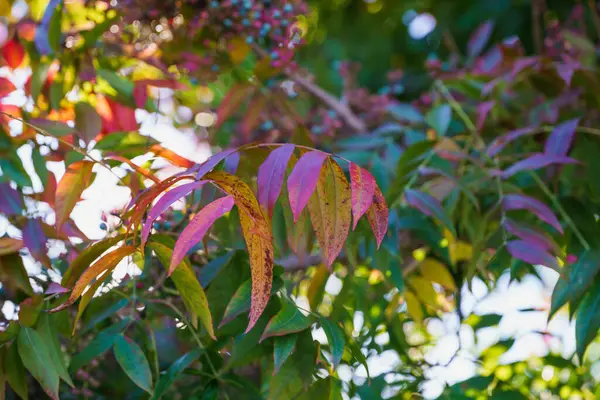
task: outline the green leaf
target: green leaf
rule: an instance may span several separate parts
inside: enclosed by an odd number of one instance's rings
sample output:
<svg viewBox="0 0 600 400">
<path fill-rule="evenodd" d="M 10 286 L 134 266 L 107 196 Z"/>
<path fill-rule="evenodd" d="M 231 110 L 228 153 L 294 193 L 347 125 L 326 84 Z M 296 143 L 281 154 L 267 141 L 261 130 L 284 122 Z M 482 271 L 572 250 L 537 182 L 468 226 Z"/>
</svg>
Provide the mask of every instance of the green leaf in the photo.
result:
<svg viewBox="0 0 600 400">
<path fill-rule="evenodd" d="M 32 149 L 32 159 L 34 168 L 42 183 L 45 188 L 49 178 L 49 172 L 46 165 L 46 161 L 44 157 L 40 154 L 39 149 L 36 147 Z"/>
<path fill-rule="evenodd" d="M 187 368 L 201 356 L 202 351 L 198 349 L 194 349 L 194 350 L 178 358 L 159 378 L 153 393 L 152 400 L 156 400 L 161 398 L 172 384 L 186 368 Z"/>
<path fill-rule="evenodd" d="M 6 375 L 6 379 L 10 386 L 16 394 L 24 400 L 28 400 L 28 388 L 26 380 L 26 374 L 24 365 L 18 352 L 18 344 L 14 341 L 10 346 L 6 348 L 6 352 L 4 360 L 4 370 Z"/>
<path fill-rule="evenodd" d="M 51 316 L 47 313 L 42 313 L 37 324 L 36 329 L 48 349 L 50 357 L 52 361 L 52 366 L 56 371 L 61 379 L 62 379 L 72 387 L 74 387 L 73 383 L 67 369 L 61 348 L 57 331 L 51 320 Z"/>
<path fill-rule="evenodd" d="M 425 122 L 432 128 L 436 131 L 439 136 L 443 136 L 447 133 L 452 117 L 452 110 L 449 104 L 443 104 L 428 112 L 425 117 Z"/>
<path fill-rule="evenodd" d="M 330 351 L 332 355 L 332 363 L 334 368 L 338 366 L 342 358 L 344 352 L 345 344 L 345 337 L 343 331 L 335 324 L 331 322 L 327 319 L 323 318 L 320 321 L 322 327 L 327 337 L 330 348 Z"/>
<path fill-rule="evenodd" d="M 114 343 L 114 354 L 117 361 L 129 378 L 139 387 L 151 394 L 152 394 L 152 376 L 149 364 L 141 348 L 134 342 L 122 335 L 118 335 Z"/>
<path fill-rule="evenodd" d="M 342 400 L 341 383 L 332 377 L 327 377 L 327 378 L 318 380 L 312 385 L 308 391 L 300 396 L 295 400 Z"/>
<path fill-rule="evenodd" d="M 43 86 L 48 78 L 48 72 L 50 68 L 50 63 L 42 63 L 33 69 L 31 77 L 30 86 L 30 94 L 32 97 L 34 102 L 36 103 Z"/>
<path fill-rule="evenodd" d="M 87 142 L 89 142 L 95 138 L 101 132 L 103 124 L 102 120 L 96 109 L 86 102 L 80 102 L 75 105 L 75 126 L 81 137 Z"/>
<path fill-rule="evenodd" d="M 235 254 L 235 251 L 230 251 L 224 255 L 216 258 L 201 268 L 198 278 L 203 288 L 206 288 L 219 273 L 231 260 Z"/>
<path fill-rule="evenodd" d="M 474 330 L 477 330 L 498 325 L 502 319 L 503 315 L 492 313 L 491 314 L 479 315 L 475 314 L 471 314 L 465 321 L 465 323 L 473 327 Z"/>
<path fill-rule="evenodd" d="M 408 177 L 419 165 L 424 155 L 430 151 L 434 147 L 435 143 L 434 141 L 420 141 L 406 148 L 398 161 L 396 169 L 395 179 L 391 185 L 389 191 L 386 196 L 386 201 L 390 206 L 401 196 L 408 181 Z"/>
<path fill-rule="evenodd" d="M 360 346 L 354 340 L 350 339 L 348 343 L 348 347 L 352 355 L 358 362 L 364 366 L 367 373 L 368 378 L 370 379 L 370 374 L 366 358 L 362 352 Z"/>
<path fill-rule="evenodd" d="M 19 333 L 17 341 L 19 354 L 24 365 L 31 374 L 40 384 L 46 393 L 53 399 L 58 400 L 59 375 L 55 369 L 50 367 L 53 363 L 47 345 L 41 336 L 33 328 L 23 327 Z"/>
<path fill-rule="evenodd" d="M 222 319 L 219 325 L 220 328 L 235 319 L 237 316 L 250 310 L 251 302 L 251 289 L 252 281 L 247 279 L 236 291 L 228 304 Z M 283 285 L 282 279 L 274 278 L 273 285 L 271 291 L 271 295 L 277 292 Z"/>
<path fill-rule="evenodd" d="M 584 353 L 588 346 L 596 337 L 600 328 L 600 280 L 597 280 L 595 286 L 586 295 L 583 299 L 577 311 L 576 326 L 575 330 L 576 336 L 576 347 L 580 362 L 583 362 Z"/>
<path fill-rule="evenodd" d="M 293 399 L 303 390 L 303 382 L 298 370 L 298 365 L 290 358 L 283 366 L 278 373 L 272 376 L 270 382 L 268 400 Z"/>
<path fill-rule="evenodd" d="M 295 304 L 288 301 L 283 301 L 282 309 L 269 321 L 260 339 L 260 342 L 271 336 L 280 336 L 304 330 L 308 328 L 312 325 L 312 321 L 301 313 Z"/>
<path fill-rule="evenodd" d="M 60 4 L 57 5 L 51 17 L 48 29 L 48 42 L 52 50 L 56 53 L 60 52 L 61 46 L 62 32 L 61 28 L 62 24 L 63 9 L 62 0 Z"/>
<path fill-rule="evenodd" d="M 26 327 L 30 327 L 34 326 L 42 310 L 44 300 L 42 295 L 36 295 L 29 298 L 20 303 L 19 316 L 19 322 L 22 326 Z"/>
<path fill-rule="evenodd" d="M 215 339 L 214 331 L 211 313 L 208 305 L 208 301 L 206 295 L 186 257 L 170 276 L 179 292 L 186 307 L 193 315 L 199 316 L 210 336 Z M 158 258 L 165 268 L 169 268 L 170 263 L 173 251 L 174 241 L 170 237 L 162 235 L 154 235 L 148 246 L 156 253 Z"/>
<path fill-rule="evenodd" d="M 118 323 L 107 328 L 100 332 L 86 347 L 73 357 L 69 366 L 69 371 L 74 372 L 86 365 L 94 359 L 102 355 L 112 347 L 117 337 L 125 328 L 130 321 L 127 319 L 123 319 Z"/>
<path fill-rule="evenodd" d="M 0 332 L 0 345 L 2 345 L 11 341 L 15 338 L 16 338 L 20 330 L 20 325 L 15 321 L 11 321 L 5 329 L 4 331 Z"/>
<path fill-rule="evenodd" d="M 277 374 L 281 367 L 292 353 L 294 349 L 295 345 L 297 341 L 297 335 L 291 334 L 274 338 L 274 369 L 273 374 Z"/>
<path fill-rule="evenodd" d="M 31 285 L 21 257 L 17 252 L 12 254 L 7 254 L 0 257 L 0 281 L 9 288 L 18 288 L 28 295 L 33 295 L 33 289 Z"/>
<path fill-rule="evenodd" d="M 119 95 L 125 100 L 129 102 L 133 105 L 134 103 L 133 99 L 134 83 L 120 76 L 115 72 L 104 69 L 98 69 L 97 72 L 98 76 L 107 82 L 116 92 Z"/>
<path fill-rule="evenodd" d="M 552 293 L 551 308 L 549 315 L 549 319 L 562 307 L 568 303 L 574 304 L 578 302 L 593 283 L 595 278 L 600 270 L 600 251 L 596 250 L 592 250 L 583 254 L 574 265 L 571 266 L 571 270 L 569 274 L 569 282 L 565 281 L 562 277 L 560 277 Z"/>
<path fill-rule="evenodd" d="M 314 273 L 310 281 L 307 293 L 307 298 L 308 298 L 310 307 L 312 311 L 316 311 L 318 306 L 322 302 L 325 291 L 325 286 L 330 275 L 329 270 L 322 263 L 314 269 Z"/>
</svg>

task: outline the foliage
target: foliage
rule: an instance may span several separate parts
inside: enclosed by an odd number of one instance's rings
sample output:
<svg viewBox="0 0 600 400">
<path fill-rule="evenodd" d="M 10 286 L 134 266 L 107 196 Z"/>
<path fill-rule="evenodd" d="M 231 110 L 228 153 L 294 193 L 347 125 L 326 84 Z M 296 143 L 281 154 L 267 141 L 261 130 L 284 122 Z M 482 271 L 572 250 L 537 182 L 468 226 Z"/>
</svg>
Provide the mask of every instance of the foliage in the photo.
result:
<svg viewBox="0 0 600 400">
<path fill-rule="evenodd" d="M 0 395 L 37 398 L 188 398 L 414 398 L 425 389 L 430 374 L 469 352 L 461 346 L 445 365 L 428 362 L 428 352 L 440 341 L 430 331 L 436 322 L 452 316 L 473 335 L 501 323 L 502 314 L 464 312 L 463 297 L 482 281 L 491 292 L 504 275 L 518 281 L 539 276 L 543 267 L 559 277 L 548 310 L 522 310 L 524 314 L 546 311 L 550 318 L 566 306 L 575 322 L 576 352 L 506 362 L 502 358 L 516 341 L 505 337 L 475 352 L 476 376 L 442 388 L 440 398 L 539 398 L 600 395 L 592 369 L 597 361 L 600 290 L 599 230 L 600 194 L 594 164 L 598 154 L 596 43 L 600 30 L 595 1 L 564 8 L 534 0 L 530 6 L 511 9 L 509 1 L 497 1 L 497 10 L 479 3 L 453 26 L 448 17 L 464 11 L 460 2 L 425 2 L 398 6 L 376 2 L 228 1 L 29 1 L 0 6 L 0 212 L 5 223 L 0 241 L 0 274 L 4 304 L 18 304 L 18 316 L 5 316 L 0 339 Z M 347 61 L 324 66 L 328 60 L 310 56 L 334 48 L 333 54 L 352 57 L 373 43 L 363 43 L 374 23 L 396 32 L 409 6 L 434 13 L 440 25 L 416 48 L 437 37 L 445 46 L 415 60 L 390 63 L 362 59 L 366 74 Z M 101 218 L 104 237 L 90 239 L 74 214 L 101 175 L 107 173 L 130 195 L 128 203 Z M 155 117 L 207 144 L 214 154 L 201 162 L 178 154 L 141 128 Z M 399 360 L 389 373 L 370 376 L 374 357 L 392 353 Z M 505 22 L 521 10 L 533 15 L 532 34 Z M 338 19 L 357 20 L 356 29 L 340 26 Z M 385 39 L 383 53 L 395 53 L 391 40 Z M 541 339 L 552 341 L 550 332 L 535 332 Z M 126 277 L 116 280 L 116 271 L 127 269 Z"/>
</svg>

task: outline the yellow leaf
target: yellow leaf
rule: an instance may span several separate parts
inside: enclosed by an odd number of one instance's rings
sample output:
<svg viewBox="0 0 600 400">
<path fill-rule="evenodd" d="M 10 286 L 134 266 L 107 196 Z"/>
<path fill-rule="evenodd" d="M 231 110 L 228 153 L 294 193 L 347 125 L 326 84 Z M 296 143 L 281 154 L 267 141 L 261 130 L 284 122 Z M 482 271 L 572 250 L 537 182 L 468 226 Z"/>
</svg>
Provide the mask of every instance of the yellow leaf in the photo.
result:
<svg viewBox="0 0 600 400">
<path fill-rule="evenodd" d="M 436 260 L 431 258 L 426 258 L 420 265 L 420 272 L 422 277 L 429 281 L 437 283 L 446 288 L 452 290 L 456 290 L 456 285 L 452 276 L 449 272 L 445 265 L 440 262 Z"/>
<path fill-rule="evenodd" d="M 444 232 L 444 236 L 447 242 L 448 251 L 450 260 L 453 266 L 460 261 L 467 261 L 471 260 L 472 256 L 472 246 L 465 242 L 459 240 L 457 241 L 453 234 L 449 230 L 445 229 Z"/>
<path fill-rule="evenodd" d="M 418 276 L 412 276 L 408 281 L 409 284 L 414 290 L 419 299 L 425 304 L 434 308 L 438 307 L 437 297 L 437 293 L 433 287 L 432 283 Z"/>
<path fill-rule="evenodd" d="M 325 286 L 329 276 L 329 272 L 327 268 L 321 263 L 315 270 L 310 282 L 307 293 L 307 296 L 311 310 L 316 311 L 318 306 L 321 302 L 323 298 L 325 291 Z"/>
<path fill-rule="evenodd" d="M 408 313 L 412 317 L 415 322 L 422 323 L 424 317 L 424 313 L 421 304 L 416 296 L 410 291 L 406 291 L 405 295 L 405 299 Z"/>
<path fill-rule="evenodd" d="M 83 272 L 75 284 L 67 301 L 61 305 L 51 310 L 51 312 L 56 312 L 64 309 L 74 303 L 93 280 L 98 278 L 102 273 L 104 277 L 113 270 L 123 258 L 133 253 L 137 249 L 132 246 L 123 246 L 105 255 Z"/>
<path fill-rule="evenodd" d="M 71 212 L 76 204 L 79 200 L 82 193 L 91 183 L 93 174 L 92 173 L 93 162 L 82 160 L 69 165 L 64 175 L 57 186 L 55 199 L 56 225 L 57 231 L 60 231 L 63 224 L 69 217 Z"/>
<path fill-rule="evenodd" d="M 316 189 L 310 199 L 308 206 L 311 220 L 317 236 L 318 241 L 324 254 L 327 266 L 331 266 L 342 249 L 350 228 L 351 218 L 351 192 L 349 184 L 342 170 L 336 162 L 329 157 L 321 169 Z"/>
</svg>

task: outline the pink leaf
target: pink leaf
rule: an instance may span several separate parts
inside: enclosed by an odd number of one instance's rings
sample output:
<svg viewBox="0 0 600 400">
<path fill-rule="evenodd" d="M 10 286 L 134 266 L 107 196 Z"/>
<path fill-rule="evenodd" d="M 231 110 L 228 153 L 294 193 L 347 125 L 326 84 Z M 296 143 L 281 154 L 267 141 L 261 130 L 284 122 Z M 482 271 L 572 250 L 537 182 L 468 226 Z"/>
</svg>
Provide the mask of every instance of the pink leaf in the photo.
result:
<svg viewBox="0 0 600 400">
<path fill-rule="evenodd" d="M 296 164 L 292 172 L 289 176 L 287 182 L 288 186 L 290 205 L 294 219 L 296 223 L 301 213 L 306 206 L 310 198 L 316 187 L 322 165 L 328 155 L 323 152 L 315 150 L 307 153 L 302 156 Z"/>
<path fill-rule="evenodd" d="M 355 164 L 350 162 L 351 191 L 352 189 L 352 211 L 354 219 L 353 230 L 355 229 L 359 220 L 368 210 L 373 202 L 373 197 L 375 193 L 376 182 L 371 173 Z"/>
<path fill-rule="evenodd" d="M 51 267 L 49 259 L 46 252 L 46 237 L 39 219 L 27 219 L 22 232 L 24 246 L 28 248 L 31 254 L 36 260 L 41 262 L 44 265 L 49 268 Z"/>
<path fill-rule="evenodd" d="M 493 157 L 502 151 L 506 145 L 519 138 L 523 136 L 532 134 L 536 133 L 536 127 L 526 127 L 509 132 L 503 135 L 498 137 L 488 146 L 487 153 L 488 157 Z"/>
<path fill-rule="evenodd" d="M 574 74 L 575 70 L 580 68 L 580 63 L 573 61 L 569 62 L 556 64 L 556 71 L 557 73 L 565 83 L 566 87 L 570 87 L 573 74 Z"/>
<path fill-rule="evenodd" d="M 133 96 L 137 107 L 141 109 L 145 109 L 145 107 L 148 97 L 148 88 L 146 84 L 138 82 L 135 82 L 135 84 L 133 92 Z"/>
<path fill-rule="evenodd" d="M 544 153 L 548 155 L 565 156 L 568 152 L 573 141 L 575 132 L 580 119 L 576 118 L 565 122 L 555 127 L 547 139 L 545 145 Z"/>
<path fill-rule="evenodd" d="M 66 293 L 70 291 L 70 289 L 65 288 L 62 286 L 54 282 L 51 282 L 48 287 L 44 294 L 48 295 L 55 294 L 59 294 Z"/>
<path fill-rule="evenodd" d="M 563 230 L 558 220 L 550 208 L 538 200 L 528 196 L 516 194 L 505 195 L 502 201 L 502 206 L 505 211 L 516 210 L 522 209 L 527 210 L 533 213 L 541 220 L 552 226 L 563 234 Z"/>
<path fill-rule="evenodd" d="M 148 216 L 142 228 L 142 238 L 141 242 L 143 248 L 149 235 L 153 222 L 166 210 L 174 203 L 192 191 L 202 186 L 207 181 L 199 181 L 182 185 L 171 190 L 164 194 L 148 213 Z"/>
<path fill-rule="evenodd" d="M 494 106 L 496 102 L 494 101 L 488 101 L 486 102 L 480 103 L 477 107 L 477 122 L 476 127 L 478 131 L 481 131 L 484 125 L 488 115 L 491 110 Z"/>
<path fill-rule="evenodd" d="M 258 192 L 258 199 L 259 203 L 264 209 L 268 210 L 269 216 L 272 216 L 274 206 L 280 193 L 286 169 L 290 158 L 294 151 L 295 147 L 293 144 L 287 144 L 272 151 L 259 168 L 257 180 Z"/>
<path fill-rule="evenodd" d="M 503 221 L 502 225 L 506 231 L 524 241 L 541 247 L 547 251 L 551 251 L 555 253 L 560 253 L 560 249 L 556 243 L 547 235 L 532 228 L 518 223 L 508 218 Z"/>
<path fill-rule="evenodd" d="M 507 250 L 513 257 L 534 265 L 543 265 L 555 269 L 559 268 L 556 258 L 550 254 L 541 246 L 521 240 L 515 240 L 507 243 Z"/>
<path fill-rule="evenodd" d="M 377 248 L 379 248 L 384 238 L 387 231 L 389 218 L 389 211 L 384 196 L 378 186 L 375 183 L 375 190 L 372 203 L 368 211 L 367 216 L 373 232 L 376 238 L 377 244 Z"/>
<path fill-rule="evenodd" d="M 198 212 L 182 232 L 177 241 L 174 248 L 168 274 L 170 275 L 182 261 L 189 250 L 202 240 L 204 236 L 216 220 L 231 210 L 234 204 L 234 198 L 230 196 L 226 196 L 213 201 Z"/>
<path fill-rule="evenodd" d="M 477 56 L 480 54 L 487 44 L 491 35 L 494 26 L 494 22 L 488 20 L 479 26 L 470 38 L 467 45 L 467 54 L 470 59 Z"/>
<path fill-rule="evenodd" d="M 196 175 L 196 178 L 199 179 L 203 177 L 207 173 L 211 171 L 217 164 L 239 149 L 235 148 L 233 149 L 228 149 L 213 155 L 208 160 L 201 164 Z"/>
<path fill-rule="evenodd" d="M 526 170 L 535 170 L 553 164 L 575 164 L 579 162 L 572 158 L 564 156 L 538 153 L 514 164 L 502 173 L 503 178 L 508 178 L 519 172 Z"/>
</svg>

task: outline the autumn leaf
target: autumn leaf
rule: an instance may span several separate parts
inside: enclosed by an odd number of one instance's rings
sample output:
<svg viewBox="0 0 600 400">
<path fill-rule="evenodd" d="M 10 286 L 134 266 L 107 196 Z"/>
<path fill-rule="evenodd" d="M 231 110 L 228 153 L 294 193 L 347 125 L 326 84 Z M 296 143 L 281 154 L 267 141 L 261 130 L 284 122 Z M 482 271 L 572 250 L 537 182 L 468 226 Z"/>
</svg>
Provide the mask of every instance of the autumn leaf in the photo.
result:
<svg viewBox="0 0 600 400">
<path fill-rule="evenodd" d="M 350 171 L 352 194 L 352 211 L 354 219 L 353 231 L 356 227 L 359 219 L 368 211 L 371 206 L 375 192 L 376 182 L 372 175 L 367 171 L 354 163 L 350 163 Z"/>
<path fill-rule="evenodd" d="M 198 179 L 202 178 L 205 174 L 209 173 L 213 168 L 223 160 L 233 153 L 238 151 L 238 149 L 228 149 L 213 155 L 200 166 L 196 174 L 196 178 Z"/>
<path fill-rule="evenodd" d="M 93 175 L 92 170 L 94 163 L 84 160 L 75 162 L 69 165 L 64 175 L 58 184 L 55 197 L 56 225 L 58 231 L 60 231 L 62 226 L 69 217 L 71 212 L 79 200 L 82 193 L 91 183 Z"/>
<path fill-rule="evenodd" d="M 0 77 L 0 99 L 7 96 L 11 93 L 16 90 L 15 86 L 9 79 L 4 77 Z"/>
<path fill-rule="evenodd" d="M 502 200 L 502 206 L 505 211 L 525 209 L 533 213 L 541 220 L 552 226 L 561 233 L 563 233 L 563 229 L 558 220 L 550 208 L 540 201 L 529 196 L 517 194 L 507 194 Z"/>
<path fill-rule="evenodd" d="M 351 216 L 351 193 L 349 184 L 342 170 L 336 162 L 328 158 L 319 175 L 316 191 L 310 199 L 308 206 L 311 220 L 317 236 L 318 241 L 324 254 L 327 266 L 331 266 L 342 249 L 350 228 Z"/>
<path fill-rule="evenodd" d="M 259 203 L 267 212 L 269 216 L 272 216 L 275 204 L 280 193 L 288 163 L 296 147 L 292 144 L 287 144 L 272 151 L 264 162 L 259 168 L 257 180 L 258 190 L 258 199 Z"/>
<path fill-rule="evenodd" d="M 319 179 L 321 168 L 328 154 L 318 151 L 312 151 L 305 154 L 299 159 L 289 177 L 287 182 L 289 199 L 292 212 L 294 218 L 294 222 L 297 222 L 301 212 L 307 205 L 312 194 L 316 188 Z"/>
<path fill-rule="evenodd" d="M 4 59 L 10 68 L 14 69 L 19 67 L 22 63 L 24 59 L 25 55 L 25 50 L 21 44 L 15 40 L 10 40 L 2 46 L 0 51 Z"/>
<path fill-rule="evenodd" d="M 226 196 L 218 199 L 210 203 L 198 212 L 181 233 L 175 245 L 168 272 L 169 276 L 181 262 L 191 248 L 201 241 L 214 222 L 223 215 L 231 210 L 234 204 L 234 199 L 230 196 Z"/>
<path fill-rule="evenodd" d="M 132 246 L 123 246 L 107 254 L 101 258 L 83 272 L 75 284 L 67 301 L 61 305 L 49 311 L 52 312 L 58 312 L 68 307 L 76 301 L 86 288 L 94 279 L 98 279 L 101 274 L 110 273 L 124 257 L 131 255 L 136 251 L 136 248 Z"/>
<path fill-rule="evenodd" d="M 388 228 L 389 210 L 383 194 L 377 185 L 375 185 L 375 190 L 372 203 L 368 211 L 367 217 L 377 242 L 377 248 L 380 247 Z"/>
<path fill-rule="evenodd" d="M 23 230 L 23 243 L 29 250 L 32 256 L 46 267 L 51 269 L 51 264 L 47 254 L 46 244 L 47 240 L 42 228 L 42 226 L 39 219 L 35 218 L 31 218 L 26 220 Z"/>
<path fill-rule="evenodd" d="M 170 150 L 165 148 L 159 144 L 155 144 L 150 147 L 149 151 L 153 152 L 157 157 L 162 157 L 171 162 L 173 165 L 184 168 L 192 168 L 195 164 L 194 162 L 177 154 Z"/>
</svg>

